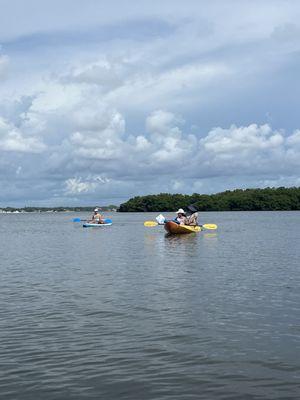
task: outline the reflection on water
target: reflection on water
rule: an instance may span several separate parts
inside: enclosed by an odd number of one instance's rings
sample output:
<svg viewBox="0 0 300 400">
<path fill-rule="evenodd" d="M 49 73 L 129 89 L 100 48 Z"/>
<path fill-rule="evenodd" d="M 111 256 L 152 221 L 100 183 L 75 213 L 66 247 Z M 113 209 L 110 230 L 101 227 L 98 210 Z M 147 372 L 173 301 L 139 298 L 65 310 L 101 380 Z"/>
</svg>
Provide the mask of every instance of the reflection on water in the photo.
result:
<svg viewBox="0 0 300 400">
<path fill-rule="evenodd" d="M 164 241 L 165 251 L 168 253 L 176 254 L 178 256 L 179 254 L 184 255 L 192 252 L 192 253 L 196 250 L 197 242 L 197 233 L 186 234 L 178 235 L 172 235 L 168 233 L 164 235 Z"/>
<path fill-rule="evenodd" d="M 144 236 L 145 241 L 146 245 L 148 242 L 149 244 L 153 242 L 154 241 L 156 241 L 158 237 L 157 234 L 151 233 L 145 233 Z"/>
<path fill-rule="evenodd" d="M 180 242 L 178 241 L 192 240 L 189 238 L 196 238 L 196 237 L 199 233 L 180 234 L 174 234 L 166 233 L 165 236 L 165 238 L 169 240 L 170 242 L 174 241 Z"/>
<path fill-rule="evenodd" d="M 218 234 L 216 233 L 203 233 L 203 239 L 209 241 L 209 240 L 214 242 L 215 241 L 219 240 L 218 239 Z"/>
<path fill-rule="evenodd" d="M 197 233 L 185 234 L 177 235 L 165 233 L 160 229 L 160 231 L 151 233 L 144 233 L 144 239 L 145 247 L 151 250 L 159 253 L 167 257 L 174 257 L 179 255 L 183 253 L 194 252 L 196 248 L 197 244 Z"/>
<path fill-rule="evenodd" d="M 204 233 L 203 236 L 204 239 L 217 239 L 217 233 Z"/>
</svg>

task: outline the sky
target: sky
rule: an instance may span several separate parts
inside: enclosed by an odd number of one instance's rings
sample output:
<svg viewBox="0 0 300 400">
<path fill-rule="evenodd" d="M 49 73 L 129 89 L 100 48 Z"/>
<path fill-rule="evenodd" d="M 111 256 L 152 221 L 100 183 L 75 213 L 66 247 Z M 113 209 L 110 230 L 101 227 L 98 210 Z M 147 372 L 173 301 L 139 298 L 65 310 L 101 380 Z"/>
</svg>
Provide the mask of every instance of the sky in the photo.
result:
<svg viewBox="0 0 300 400">
<path fill-rule="evenodd" d="M 161 193 L 212 193 L 239 188 L 261 187 L 300 186 L 300 2 L 292 0 L 184 0 L 102 0 L 0 0 L 0 206 L 19 206 L 98 205 L 119 204 L 134 196 Z"/>
</svg>

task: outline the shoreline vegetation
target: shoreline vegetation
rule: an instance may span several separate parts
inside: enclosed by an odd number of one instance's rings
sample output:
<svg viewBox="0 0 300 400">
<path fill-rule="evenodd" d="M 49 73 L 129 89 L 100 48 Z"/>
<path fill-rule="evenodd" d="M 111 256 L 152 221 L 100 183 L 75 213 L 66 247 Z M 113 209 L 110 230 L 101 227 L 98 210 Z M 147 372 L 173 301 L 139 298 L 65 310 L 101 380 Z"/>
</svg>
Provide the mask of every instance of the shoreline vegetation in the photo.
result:
<svg viewBox="0 0 300 400">
<path fill-rule="evenodd" d="M 162 193 L 155 195 L 139 196 L 135 197 L 120 205 L 118 212 L 158 212 L 175 211 L 180 208 L 187 208 L 187 206 L 192 205 L 199 211 L 285 211 L 300 210 L 300 187 L 292 187 L 290 188 L 281 187 L 277 188 L 253 189 L 239 189 L 208 195 L 195 193 L 191 195 Z"/>
<path fill-rule="evenodd" d="M 0 208 L 0 213 L 22 213 L 43 212 L 49 212 L 47 213 L 54 212 L 91 212 L 94 210 L 95 206 L 86 206 L 82 207 L 78 206 L 79 207 L 20 207 L 22 208 L 14 207 L 4 207 Z M 118 207 L 114 205 L 111 205 L 107 206 L 102 206 L 96 207 L 102 212 L 110 212 L 117 211 Z"/>
<path fill-rule="evenodd" d="M 209 195 L 195 193 L 191 195 L 179 194 L 162 193 L 154 195 L 138 196 L 134 197 L 123 203 L 119 207 L 115 205 L 101 206 L 97 206 L 101 212 L 173 212 L 180 208 L 186 208 L 191 204 L 199 211 L 295 211 L 300 210 L 300 187 L 292 187 L 288 188 L 282 187 L 278 188 L 252 189 L 238 189 Z M 95 206 L 51 207 L 24 206 L 26 207 L 0 207 L 0 214 L 7 213 L 60 212 L 92 212 Z"/>
</svg>

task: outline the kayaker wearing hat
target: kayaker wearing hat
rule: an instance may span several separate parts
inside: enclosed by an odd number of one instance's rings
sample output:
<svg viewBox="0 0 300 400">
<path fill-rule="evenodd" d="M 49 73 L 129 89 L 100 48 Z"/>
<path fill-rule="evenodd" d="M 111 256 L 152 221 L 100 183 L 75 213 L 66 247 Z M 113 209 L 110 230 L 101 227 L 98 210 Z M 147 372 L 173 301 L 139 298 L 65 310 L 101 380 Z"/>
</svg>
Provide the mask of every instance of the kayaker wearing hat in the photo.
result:
<svg viewBox="0 0 300 400">
<path fill-rule="evenodd" d="M 198 212 L 194 212 L 189 216 L 187 216 L 185 211 L 181 208 L 176 212 L 177 216 L 175 219 L 175 221 L 181 225 L 185 225 L 196 226 L 198 225 Z M 195 211 L 197 210 L 192 210 L 191 208 L 191 211 Z"/>
<path fill-rule="evenodd" d="M 99 208 L 95 208 L 94 211 L 93 216 L 92 214 L 92 219 L 89 221 L 87 222 L 91 223 L 100 224 L 106 223 L 105 222 L 102 216 L 99 212 Z"/>
<path fill-rule="evenodd" d="M 185 211 L 181 208 L 176 212 L 177 216 L 175 219 L 175 221 L 181 225 L 186 225 L 188 222 Z"/>
</svg>

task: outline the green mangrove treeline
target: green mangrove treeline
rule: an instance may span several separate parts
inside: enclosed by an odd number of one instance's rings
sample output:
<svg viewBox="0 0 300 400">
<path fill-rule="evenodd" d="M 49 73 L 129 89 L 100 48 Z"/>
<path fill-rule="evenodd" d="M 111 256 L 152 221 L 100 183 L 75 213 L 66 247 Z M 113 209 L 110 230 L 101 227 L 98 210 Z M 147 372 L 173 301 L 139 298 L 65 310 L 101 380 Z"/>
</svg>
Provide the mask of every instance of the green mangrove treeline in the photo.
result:
<svg viewBox="0 0 300 400">
<path fill-rule="evenodd" d="M 191 204 L 200 211 L 260 211 L 283 210 L 300 210 L 300 188 L 295 187 L 289 188 L 280 187 L 280 188 L 251 189 L 227 191 L 211 195 L 199 194 L 195 193 L 191 195 L 175 194 L 162 193 L 157 195 L 137 196 L 120 205 L 119 212 L 142 212 L 153 211 L 157 212 L 164 211 L 175 211 L 179 208 L 185 208 Z"/>
</svg>

